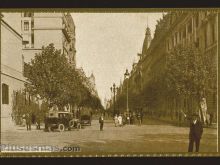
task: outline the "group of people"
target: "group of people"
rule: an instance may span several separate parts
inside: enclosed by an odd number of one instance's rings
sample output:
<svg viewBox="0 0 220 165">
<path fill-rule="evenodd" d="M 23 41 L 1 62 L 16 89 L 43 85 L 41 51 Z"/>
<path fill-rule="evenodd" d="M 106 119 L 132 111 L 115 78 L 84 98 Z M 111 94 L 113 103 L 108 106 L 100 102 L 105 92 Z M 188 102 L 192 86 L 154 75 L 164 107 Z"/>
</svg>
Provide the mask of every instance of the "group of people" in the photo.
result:
<svg viewBox="0 0 220 165">
<path fill-rule="evenodd" d="M 29 113 L 27 113 L 22 116 L 22 117 L 24 125 L 26 125 L 27 131 L 30 131 L 31 130 L 31 126 L 33 122 L 32 120 L 34 120 L 34 123 L 36 123 L 36 129 L 39 130 L 40 130 L 40 118 L 38 117 L 33 119 L 33 115 L 32 117 Z"/>
<path fill-rule="evenodd" d="M 139 125 L 143 124 L 142 123 L 142 117 L 141 113 L 137 113 L 137 116 L 134 115 L 136 114 L 132 114 L 130 113 L 125 115 L 119 114 L 118 116 L 117 113 L 114 117 L 114 121 L 115 127 L 119 126 L 120 127 L 126 124 L 134 124 L 137 118 L 138 124 Z"/>
<path fill-rule="evenodd" d="M 120 126 L 124 125 L 123 124 L 123 119 L 121 114 L 120 113 L 118 117 L 117 113 L 114 118 L 115 127 Z"/>
</svg>

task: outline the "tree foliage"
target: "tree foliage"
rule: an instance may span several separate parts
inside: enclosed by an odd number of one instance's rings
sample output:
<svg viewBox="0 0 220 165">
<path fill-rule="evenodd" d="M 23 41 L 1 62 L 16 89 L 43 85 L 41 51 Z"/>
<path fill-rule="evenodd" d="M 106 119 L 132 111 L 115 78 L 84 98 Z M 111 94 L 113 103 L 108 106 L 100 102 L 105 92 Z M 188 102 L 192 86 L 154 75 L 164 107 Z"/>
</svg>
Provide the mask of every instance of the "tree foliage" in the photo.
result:
<svg viewBox="0 0 220 165">
<path fill-rule="evenodd" d="M 12 101 L 12 114 L 13 120 L 14 120 L 16 124 L 22 124 L 22 119 L 23 115 L 27 114 L 27 113 L 31 115 L 33 114 L 37 115 L 42 118 L 43 118 L 42 114 L 43 114 L 39 107 L 38 103 L 37 103 L 28 95 L 27 94 L 24 90 L 18 90 L 20 91 L 15 91 L 13 92 Z"/>
<path fill-rule="evenodd" d="M 209 76 L 213 75 L 213 71 L 211 65 L 211 58 L 206 56 L 202 53 L 195 47 L 192 45 L 185 47 L 178 45 L 172 52 L 167 55 L 166 79 L 168 89 L 178 94 L 182 94 L 186 96 L 195 96 L 199 99 L 204 96 L 205 91 L 209 90 L 207 84 L 211 77 Z"/>
<path fill-rule="evenodd" d="M 88 93 L 89 89 L 85 85 L 85 78 L 81 76 L 75 68 L 69 64 L 67 59 L 63 53 L 62 55 L 60 50 L 56 50 L 53 44 L 46 47 L 42 47 L 42 52 L 37 54 L 33 60 L 25 67 L 25 74 L 29 82 L 26 86 L 27 89 L 30 94 L 38 98 L 47 102 L 50 107 L 54 105 L 58 106 L 59 109 L 69 104 L 72 105 L 77 105 L 81 104 L 82 100 L 90 99 Z"/>
</svg>

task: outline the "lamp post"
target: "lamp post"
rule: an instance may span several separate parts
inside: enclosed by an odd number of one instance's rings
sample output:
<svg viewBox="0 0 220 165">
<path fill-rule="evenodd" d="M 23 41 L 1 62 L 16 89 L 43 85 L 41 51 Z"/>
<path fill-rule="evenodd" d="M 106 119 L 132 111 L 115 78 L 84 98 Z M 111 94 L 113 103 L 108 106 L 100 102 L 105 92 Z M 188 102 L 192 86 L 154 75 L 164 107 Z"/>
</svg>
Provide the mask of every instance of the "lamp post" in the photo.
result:
<svg viewBox="0 0 220 165">
<path fill-rule="evenodd" d="M 128 80 L 127 81 L 127 107 L 126 108 L 127 112 L 129 112 L 128 101 Z M 129 78 L 129 73 L 127 68 L 126 71 L 124 75 L 124 79 L 127 79 Z"/>
<path fill-rule="evenodd" d="M 113 87 L 110 87 L 111 92 L 113 92 L 113 115 L 117 114 L 116 113 L 115 102 L 115 95 L 117 88 L 115 84 L 116 83 L 113 83 Z"/>
</svg>

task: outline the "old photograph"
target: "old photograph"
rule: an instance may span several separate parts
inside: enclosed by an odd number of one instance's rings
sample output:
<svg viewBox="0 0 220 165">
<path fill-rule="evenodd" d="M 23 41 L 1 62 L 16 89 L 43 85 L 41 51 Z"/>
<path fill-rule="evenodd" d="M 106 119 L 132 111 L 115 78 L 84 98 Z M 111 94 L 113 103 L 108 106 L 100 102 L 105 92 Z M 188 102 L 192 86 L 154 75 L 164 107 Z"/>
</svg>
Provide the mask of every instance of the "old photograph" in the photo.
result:
<svg viewBox="0 0 220 165">
<path fill-rule="evenodd" d="M 0 16 L 1 25 L 0 29 L 1 95 L 1 146 L 1 154 L 9 154 L 30 153 L 34 155 L 40 153 L 71 156 L 78 155 L 124 155 L 167 154 L 171 153 L 186 154 L 218 153 L 218 78 L 218 11 L 205 9 L 201 10 L 162 10 L 130 11 L 123 10 L 115 12 L 92 10 L 53 11 L 48 9 L 48 11 L 34 11 L 28 10 L 20 11 L 0 10 Z"/>
</svg>

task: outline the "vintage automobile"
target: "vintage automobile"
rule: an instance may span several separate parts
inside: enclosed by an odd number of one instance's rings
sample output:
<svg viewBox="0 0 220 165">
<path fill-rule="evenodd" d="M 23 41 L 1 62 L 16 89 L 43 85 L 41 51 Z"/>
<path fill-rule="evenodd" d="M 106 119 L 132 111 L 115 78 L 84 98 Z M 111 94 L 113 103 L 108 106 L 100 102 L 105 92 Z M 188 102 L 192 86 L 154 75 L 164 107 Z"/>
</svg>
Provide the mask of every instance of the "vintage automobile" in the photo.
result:
<svg viewBox="0 0 220 165">
<path fill-rule="evenodd" d="M 90 125 L 91 127 L 91 115 L 81 115 L 81 120 L 80 121 L 81 125 Z"/>
<path fill-rule="evenodd" d="M 80 121 L 81 125 L 87 125 L 91 126 L 92 118 L 92 111 L 89 109 L 82 109 L 80 113 Z"/>
<path fill-rule="evenodd" d="M 59 111 L 57 112 L 49 112 L 48 116 L 45 119 L 45 130 L 51 132 L 49 131 L 54 131 L 55 129 L 60 131 L 61 132 L 65 131 L 66 129 L 69 130 L 74 129 L 72 128 L 77 128 L 77 129 L 81 128 L 81 125 L 79 120 L 73 118 L 73 114 L 70 112 L 63 111 Z"/>
</svg>

